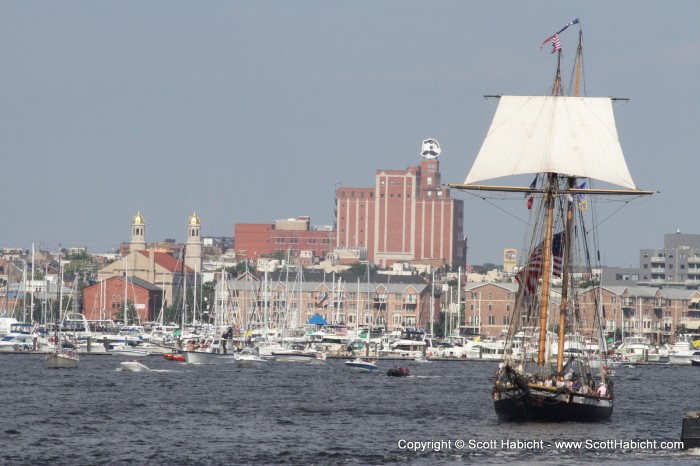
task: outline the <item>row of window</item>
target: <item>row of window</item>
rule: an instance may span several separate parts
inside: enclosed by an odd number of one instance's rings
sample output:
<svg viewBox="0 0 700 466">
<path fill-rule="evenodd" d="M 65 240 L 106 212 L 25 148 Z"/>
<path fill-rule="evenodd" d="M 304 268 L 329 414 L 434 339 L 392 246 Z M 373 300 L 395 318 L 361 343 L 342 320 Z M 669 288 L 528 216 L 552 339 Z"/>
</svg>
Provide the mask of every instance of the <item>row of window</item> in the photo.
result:
<svg viewBox="0 0 700 466">
<path fill-rule="evenodd" d="M 273 238 L 273 242 L 278 244 L 282 244 L 286 243 L 291 244 L 299 244 L 299 238 L 293 237 L 277 237 Z M 320 242 L 322 244 L 332 244 L 332 238 L 306 238 L 306 244 L 315 244 Z M 305 239 L 301 237 L 302 241 Z"/>
</svg>

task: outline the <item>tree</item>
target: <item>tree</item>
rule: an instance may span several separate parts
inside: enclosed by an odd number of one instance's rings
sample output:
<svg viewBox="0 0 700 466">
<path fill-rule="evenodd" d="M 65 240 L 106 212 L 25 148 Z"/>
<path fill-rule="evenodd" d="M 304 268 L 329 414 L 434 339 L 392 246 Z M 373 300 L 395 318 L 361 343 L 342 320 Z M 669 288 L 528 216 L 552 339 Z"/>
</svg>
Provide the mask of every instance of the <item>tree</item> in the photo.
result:
<svg viewBox="0 0 700 466">
<path fill-rule="evenodd" d="M 349 265 L 348 271 L 354 274 L 359 275 L 365 275 L 367 272 L 367 263 L 357 262 Z M 370 273 L 374 273 L 378 270 L 377 266 L 373 264 L 369 264 Z"/>
</svg>

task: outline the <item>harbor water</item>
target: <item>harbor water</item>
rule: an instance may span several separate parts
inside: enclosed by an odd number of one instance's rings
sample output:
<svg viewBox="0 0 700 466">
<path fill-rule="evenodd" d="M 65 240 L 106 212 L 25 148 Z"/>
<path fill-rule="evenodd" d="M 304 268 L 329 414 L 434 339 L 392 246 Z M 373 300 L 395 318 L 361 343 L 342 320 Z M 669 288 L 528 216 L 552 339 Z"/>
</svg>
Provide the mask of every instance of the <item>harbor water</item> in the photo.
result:
<svg viewBox="0 0 700 466">
<path fill-rule="evenodd" d="M 378 373 L 358 373 L 348 370 L 340 359 L 318 364 L 272 362 L 267 369 L 237 369 L 233 364 L 195 366 L 151 356 L 143 359 L 150 372 L 120 372 L 121 358 L 114 356 L 82 356 L 78 370 L 45 370 L 41 354 L 0 355 L 0 404 L 2 464 L 16 465 L 41 464 L 105 465 L 332 464 L 457 464 L 467 462 L 486 464 L 550 462 L 563 463 L 595 462 L 649 464 L 685 464 L 700 461 L 700 451 L 678 449 L 680 437 L 682 420 L 686 412 L 700 409 L 700 368 L 663 365 L 618 368 L 615 385 L 616 405 L 611 421 L 593 424 L 561 423 L 498 423 L 491 398 L 491 382 L 497 362 L 401 362 L 411 370 L 409 377 L 387 377 L 385 372 L 397 362 L 379 361 Z"/>
</svg>

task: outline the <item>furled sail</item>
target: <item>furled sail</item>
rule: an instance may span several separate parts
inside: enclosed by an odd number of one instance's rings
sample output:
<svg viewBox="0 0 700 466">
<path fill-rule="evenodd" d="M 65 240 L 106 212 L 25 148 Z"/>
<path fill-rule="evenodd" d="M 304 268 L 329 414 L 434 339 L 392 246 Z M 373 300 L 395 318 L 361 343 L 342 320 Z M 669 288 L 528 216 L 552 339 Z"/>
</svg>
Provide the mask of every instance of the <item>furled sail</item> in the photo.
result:
<svg viewBox="0 0 700 466">
<path fill-rule="evenodd" d="M 468 184 L 506 176 L 535 173 L 554 173 L 595 179 L 630 189 L 636 189 L 628 169 L 620 146 L 610 98 L 550 96 L 501 96 L 493 121 L 479 153 L 465 181 Z"/>
</svg>

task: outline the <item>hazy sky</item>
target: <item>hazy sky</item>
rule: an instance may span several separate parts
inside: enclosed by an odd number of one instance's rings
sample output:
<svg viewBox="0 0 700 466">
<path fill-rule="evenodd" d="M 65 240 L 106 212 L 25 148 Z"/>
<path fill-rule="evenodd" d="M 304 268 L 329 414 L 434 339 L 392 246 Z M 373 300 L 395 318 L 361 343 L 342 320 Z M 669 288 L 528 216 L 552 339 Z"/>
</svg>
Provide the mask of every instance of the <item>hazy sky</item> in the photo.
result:
<svg viewBox="0 0 700 466">
<path fill-rule="evenodd" d="M 490 123 L 496 104 L 483 98 L 484 94 L 548 94 L 556 61 L 542 41 L 577 16 L 583 29 L 586 95 L 628 97 L 630 102 L 616 106 L 618 129 L 629 168 L 638 188 L 661 190 L 661 194 L 601 213 L 601 227 L 602 249 L 607 265 L 637 265 L 639 248 L 662 247 L 664 232 L 700 233 L 698 169 L 700 82 L 700 4 L 697 0 L 663 1 L 365 1 L 40 1 L 0 1 L 0 143 L 4 220 L 0 229 L 0 246 L 30 248 L 32 242 L 47 248 L 87 246 L 90 252 L 108 251 L 129 240 L 133 214 L 141 210 L 146 220 L 146 241 L 185 240 L 187 219 L 194 210 L 201 218 L 203 235 L 232 236 L 235 223 L 267 223 L 277 219 L 309 214 L 314 225 L 333 224 L 335 186 L 372 187 L 376 169 L 404 169 L 419 162 L 420 141 L 430 137 L 440 141 L 443 183 L 463 183 Z M 469 263 L 501 262 L 503 247 L 521 247 L 523 225 L 512 216 L 527 217 L 523 202 L 514 202 L 503 212 L 468 194 L 452 192 L 465 201 L 465 233 L 469 238 Z M 578 30 L 577 25 L 562 33 L 565 81 L 569 83 Z"/>
</svg>

